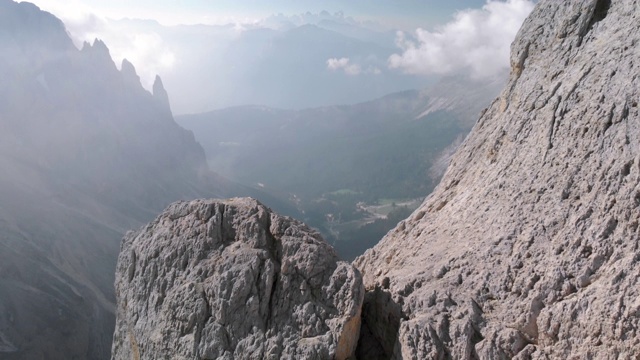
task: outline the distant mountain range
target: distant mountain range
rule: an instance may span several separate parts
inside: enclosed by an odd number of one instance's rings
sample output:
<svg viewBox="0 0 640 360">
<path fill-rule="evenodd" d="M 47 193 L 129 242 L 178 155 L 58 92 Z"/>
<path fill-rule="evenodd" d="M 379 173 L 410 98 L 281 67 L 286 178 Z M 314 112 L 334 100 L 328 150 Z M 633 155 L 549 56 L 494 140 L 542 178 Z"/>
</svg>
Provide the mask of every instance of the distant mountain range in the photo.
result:
<svg viewBox="0 0 640 360">
<path fill-rule="evenodd" d="M 298 204 L 305 221 L 320 228 L 330 240 L 342 240 L 335 244 L 345 258 L 355 256 L 370 247 L 395 223 L 382 226 L 382 234 L 358 245 L 350 241 L 345 232 L 336 230 L 335 218 L 341 219 L 339 223 L 357 220 L 370 215 L 362 212 L 362 204 L 374 205 L 387 200 L 399 203 L 428 194 L 439 181 L 448 163 L 448 157 L 471 129 L 481 110 L 496 97 L 505 80 L 501 78 L 489 80 L 472 80 L 461 77 L 452 77 L 422 91 L 407 91 L 393 94 L 371 101 L 354 105 L 322 107 L 297 111 L 276 109 L 258 106 L 241 106 L 201 114 L 178 116 L 175 121 L 193 132 L 204 148 L 211 167 L 232 179 L 286 197 Z M 358 223 L 359 228 L 368 221 Z"/>
<path fill-rule="evenodd" d="M 395 31 L 380 29 L 337 17 L 317 18 L 313 23 L 303 22 L 294 23 L 275 18 L 260 24 L 245 27 L 202 25 L 163 26 L 153 21 L 139 20 L 110 21 L 103 37 L 106 43 L 117 50 L 116 54 L 128 54 L 141 57 L 140 61 L 156 67 L 161 72 L 168 90 L 172 95 L 171 102 L 176 113 L 180 114 L 200 112 L 234 106 L 251 104 L 290 109 L 302 109 L 312 107 L 362 102 L 394 92 L 424 87 L 435 80 L 405 74 L 387 68 L 388 57 L 399 50 L 395 44 Z M 137 54 L 127 41 L 134 42 L 136 38 L 149 40 L 147 45 L 149 53 Z M 329 68 L 329 59 L 348 59 L 351 68 Z M 162 64 L 160 58 L 172 59 L 172 64 Z M 122 34 L 129 34 L 130 39 L 125 41 Z"/>
</svg>

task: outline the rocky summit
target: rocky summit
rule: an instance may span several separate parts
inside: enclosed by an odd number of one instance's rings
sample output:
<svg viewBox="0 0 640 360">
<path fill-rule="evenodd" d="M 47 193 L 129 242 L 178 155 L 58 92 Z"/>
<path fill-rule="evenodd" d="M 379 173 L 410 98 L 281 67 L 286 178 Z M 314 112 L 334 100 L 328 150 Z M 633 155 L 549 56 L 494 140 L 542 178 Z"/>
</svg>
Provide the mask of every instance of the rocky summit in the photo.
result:
<svg viewBox="0 0 640 360">
<path fill-rule="evenodd" d="M 114 359 L 346 359 L 354 354 L 359 335 L 364 289 L 360 272 L 347 263 L 339 261 L 335 251 L 314 231 L 297 221 L 277 215 L 256 201 L 247 197 L 228 200 L 201 200 L 173 203 L 154 221 L 137 232 L 131 232 L 123 239 L 116 275 L 117 316 L 112 355 Z"/>
<path fill-rule="evenodd" d="M 397 225 L 378 245 L 354 262 L 363 273 L 367 293 L 363 310 L 363 338 L 358 352 L 361 358 L 430 359 L 627 359 L 640 357 L 640 228 L 640 107 L 640 3 L 636 0 L 541 0 L 524 24 L 512 46 L 510 80 L 499 98 L 484 113 L 456 155 L 438 188 L 411 217 Z M 367 344 L 380 344 L 376 355 Z"/>
</svg>

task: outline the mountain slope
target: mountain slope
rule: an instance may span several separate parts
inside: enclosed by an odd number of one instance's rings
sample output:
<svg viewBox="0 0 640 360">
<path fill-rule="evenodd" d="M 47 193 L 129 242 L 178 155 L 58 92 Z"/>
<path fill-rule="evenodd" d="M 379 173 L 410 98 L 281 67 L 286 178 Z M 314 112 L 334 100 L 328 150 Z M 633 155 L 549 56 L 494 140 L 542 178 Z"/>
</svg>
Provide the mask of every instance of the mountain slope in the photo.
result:
<svg viewBox="0 0 640 360">
<path fill-rule="evenodd" d="M 527 19 L 512 46 L 512 69 L 509 83 L 498 100 L 485 112 L 454 158 L 440 185 L 419 209 L 356 262 L 363 273 L 367 290 L 363 320 L 374 341 L 381 342 L 386 358 L 428 358 L 441 359 L 509 358 L 530 359 L 567 358 L 637 358 L 640 342 L 638 306 L 640 267 L 638 260 L 638 215 L 640 171 L 640 118 L 637 62 L 639 51 L 638 3 L 631 0 L 586 0 L 565 2 L 542 0 Z M 360 347 L 362 357 L 367 348 Z"/>
<path fill-rule="evenodd" d="M 450 78 L 425 91 L 408 91 L 389 95 L 379 99 L 354 105 L 324 107 L 295 111 L 256 106 L 236 107 L 199 114 L 176 116 L 176 122 L 193 131 L 198 141 L 202 143 L 211 166 L 224 175 L 246 183 L 262 183 L 268 186 L 307 196 L 348 188 L 361 191 L 367 186 L 361 179 L 382 175 L 362 176 L 361 172 L 372 171 L 378 168 L 388 171 L 388 165 L 380 164 L 384 153 L 397 157 L 399 152 L 424 151 L 429 146 L 433 157 L 461 134 L 465 134 L 473 125 L 478 114 L 498 92 L 502 84 L 501 79 L 490 81 L 471 81 L 460 78 Z M 387 179 L 373 190 L 377 192 L 390 187 L 398 187 L 397 192 L 407 192 L 406 187 L 393 185 L 396 179 Z M 442 138 L 442 144 L 424 144 L 424 139 L 410 139 L 412 133 L 423 137 L 433 135 Z M 417 158 L 411 165 L 424 174 L 428 172 L 429 164 Z M 369 162 L 378 162 L 377 166 L 363 165 L 359 171 L 352 169 L 366 157 L 370 157 Z M 414 187 L 424 186 L 424 181 L 412 183 Z M 306 164 L 312 164 L 306 172 L 300 171 Z M 416 189 L 415 194 L 423 194 L 425 190 Z"/>
<path fill-rule="evenodd" d="M 196 142 L 192 133 L 175 124 L 161 80 L 157 77 L 151 94 L 144 90 L 133 66 L 126 61 L 117 69 L 105 44 L 97 40 L 93 45 L 85 44 L 81 50 L 76 49 L 60 21 L 31 4 L 0 0 L 0 161 L 0 320 L 0 359 L 109 359 L 114 323 L 114 272 L 121 238 L 125 232 L 151 219 L 171 202 L 183 199 L 257 193 L 209 172 L 203 149 Z"/>
</svg>

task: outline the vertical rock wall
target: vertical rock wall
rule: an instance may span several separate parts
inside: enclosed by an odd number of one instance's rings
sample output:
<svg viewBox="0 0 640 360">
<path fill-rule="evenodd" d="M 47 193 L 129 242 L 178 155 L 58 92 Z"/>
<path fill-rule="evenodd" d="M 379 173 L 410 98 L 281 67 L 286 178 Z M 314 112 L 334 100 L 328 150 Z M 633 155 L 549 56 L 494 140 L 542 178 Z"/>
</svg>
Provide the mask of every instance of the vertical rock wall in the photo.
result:
<svg viewBox="0 0 640 360">
<path fill-rule="evenodd" d="M 541 0 L 525 23 L 512 46 L 510 81 L 500 97 L 484 113 L 456 155 L 439 187 L 410 218 L 400 223 L 378 245 L 354 262 L 363 273 L 367 294 L 364 309 L 363 345 L 358 353 L 366 355 L 366 341 L 379 343 L 382 347 L 380 358 L 427 359 L 462 359 L 637 358 L 640 354 L 640 231 L 640 77 L 640 2 L 633 0 Z"/>
</svg>

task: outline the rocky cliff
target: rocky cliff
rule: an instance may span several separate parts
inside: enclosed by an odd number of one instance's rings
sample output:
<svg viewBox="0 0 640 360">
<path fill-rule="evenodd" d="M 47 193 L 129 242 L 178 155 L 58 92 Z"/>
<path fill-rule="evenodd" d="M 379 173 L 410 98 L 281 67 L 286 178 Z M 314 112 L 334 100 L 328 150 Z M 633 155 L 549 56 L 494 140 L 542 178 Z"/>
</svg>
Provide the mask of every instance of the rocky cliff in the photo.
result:
<svg viewBox="0 0 640 360">
<path fill-rule="evenodd" d="M 367 291 L 363 313 L 363 337 L 359 351 L 362 358 L 445 359 L 465 359 L 636 358 L 640 356 L 640 261 L 640 153 L 640 68 L 640 2 L 633 0 L 541 0 L 525 23 L 512 46 L 510 81 L 500 96 L 482 116 L 456 155 L 438 188 L 411 217 L 397 225 L 377 246 L 355 261 L 363 274 Z M 380 344 L 378 357 L 367 351 L 372 343 Z"/>
<path fill-rule="evenodd" d="M 123 239 L 116 275 L 117 317 L 112 354 L 112 359 L 346 359 L 353 355 L 358 339 L 364 290 L 360 273 L 349 264 L 339 261 L 335 252 L 318 234 L 297 221 L 276 215 L 255 200 L 238 198 L 224 201 L 220 200 L 181 202 L 172 204 L 154 221 L 139 231 L 130 233 Z"/>
</svg>

